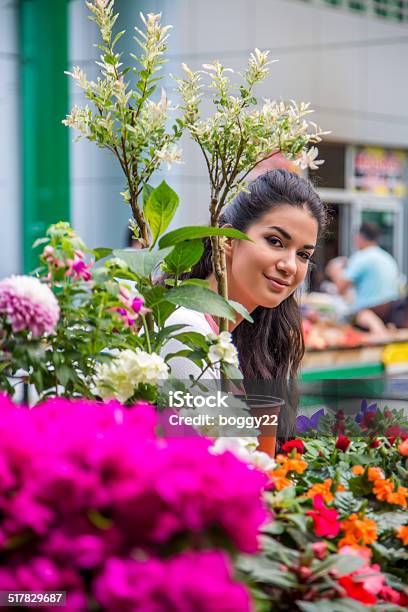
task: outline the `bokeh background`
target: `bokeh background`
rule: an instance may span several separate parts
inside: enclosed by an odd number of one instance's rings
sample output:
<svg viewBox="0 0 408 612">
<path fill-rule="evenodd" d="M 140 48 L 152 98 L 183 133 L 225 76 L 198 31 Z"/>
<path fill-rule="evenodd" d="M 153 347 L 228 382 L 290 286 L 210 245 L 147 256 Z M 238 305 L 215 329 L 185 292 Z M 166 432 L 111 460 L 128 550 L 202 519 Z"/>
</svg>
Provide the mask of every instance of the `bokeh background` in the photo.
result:
<svg viewBox="0 0 408 612">
<path fill-rule="evenodd" d="M 116 0 L 115 8 L 119 14 L 118 29 L 127 29 L 127 36 L 121 39 L 124 54 L 135 50 L 132 27 L 140 24 L 139 12 L 163 12 L 162 22 L 173 25 L 163 83 L 173 100 L 171 74 L 179 74 L 182 60 L 195 68 L 216 58 L 234 69 L 242 68 L 252 48 L 271 49 L 271 57 L 280 60 L 271 66 L 271 76 L 258 91 L 261 98 L 308 100 L 316 111 L 314 121 L 331 132 L 319 150 L 326 162 L 317 173 L 310 174 L 333 211 L 331 229 L 317 256 L 319 270 L 329 258 L 352 253 L 352 233 L 362 220 L 375 220 L 382 229 L 382 246 L 394 255 L 403 274 L 408 272 L 408 202 L 407 198 L 408 100 L 407 55 L 408 45 L 408 0 Z M 51 222 L 68 219 L 89 246 L 125 246 L 129 211 L 119 195 L 125 186 L 118 164 L 108 153 L 85 141 L 73 142 L 74 133 L 60 124 L 72 105 L 83 103 L 80 91 L 63 72 L 78 63 L 90 78 L 95 78 L 98 52 L 93 46 L 98 34 L 83 0 L 0 0 L 0 211 L 0 276 L 35 269 L 36 261 L 31 245 Z M 185 138 L 182 143 L 184 163 L 155 177 L 154 183 L 164 178 L 180 195 L 181 205 L 172 226 L 207 222 L 208 188 L 205 170 L 196 147 Z"/>
</svg>

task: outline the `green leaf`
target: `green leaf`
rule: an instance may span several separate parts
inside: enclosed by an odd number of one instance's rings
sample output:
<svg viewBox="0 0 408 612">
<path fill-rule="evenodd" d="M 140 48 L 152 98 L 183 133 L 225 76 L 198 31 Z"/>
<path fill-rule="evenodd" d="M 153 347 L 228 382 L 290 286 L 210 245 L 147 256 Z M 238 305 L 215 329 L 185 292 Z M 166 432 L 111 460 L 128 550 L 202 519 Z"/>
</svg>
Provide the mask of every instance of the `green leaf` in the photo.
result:
<svg viewBox="0 0 408 612">
<path fill-rule="evenodd" d="M 182 285 L 189 285 L 200 286 L 205 288 L 209 288 L 209 283 L 207 280 L 203 279 L 199 279 L 191 278 L 192 279 L 187 279 L 182 282 Z"/>
<path fill-rule="evenodd" d="M 185 285 L 173 288 L 169 291 L 166 297 L 167 300 L 177 305 L 182 306 L 200 312 L 206 313 L 220 317 L 224 317 L 230 320 L 235 320 L 235 312 L 226 300 L 212 290 L 197 286 Z"/>
<path fill-rule="evenodd" d="M 208 348 L 209 348 L 204 336 L 198 332 L 194 332 L 190 331 L 191 332 L 186 332 L 178 334 L 173 336 L 173 338 L 181 342 L 190 348 L 195 349 L 198 347 L 208 353 Z"/>
<path fill-rule="evenodd" d="M 295 601 L 302 612 L 362 612 L 367 611 L 367 606 L 364 605 L 353 599 L 347 598 L 343 598 L 331 601 L 324 599 L 314 602 Z"/>
<path fill-rule="evenodd" d="M 170 255 L 166 257 L 164 261 L 169 272 L 177 276 L 184 272 L 191 270 L 192 266 L 200 260 L 204 250 L 204 246 L 202 241 L 198 239 L 194 240 L 190 240 L 176 244 Z"/>
<path fill-rule="evenodd" d="M 226 362 L 222 363 L 222 368 L 227 377 L 231 380 L 241 380 L 243 379 L 243 375 L 241 371 L 237 368 L 231 364 L 225 363 Z"/>
<path fill-rule="evenodd" d="M 262 528 L 262 532 L 266 534 L 275 535 L 279 535 L 283 533 L 285 529 L 283 523 L 278 520 L 273 520 L 273 521 Z"/>
<path fill-rule="evenodd" d="M 95 260 L 97 261 L 106 257 L 112 253 L 112 249 L 104 247 L 98 247 L 92 250 L 92 252 L 95 256 Z"/>
<path fill-rule="evenodd" d="M 153 241 L 152 247 L 154 246 L 158 238 L 167 228 L 173 218 L 179 203 L 179 198 L 175 191 L 170 188 L 164 180 L 158 187 L 152 190 L 144 206 L 144 213 L 152 235 Z"/>
<path fill-rule="evenodd" d="M 66 385 L 72 377 L 72 373 L 71 369 L 68 365 L 64 364 L 60 365 L 56 368 L 56 374 L 60 384 L 64 387 L 66 386 Z"/>
<path fill-rule="evenodd" d="M 151 194 L 154 189 L 153 187 L 146 183 L 143 185 L 142 196 L 142 205 L 144 211 L 147 202 Z"/>
<path fill-rule="evenodd" d="M 158 326 L 162 326 L 170 315 L 173 313 L 176 308 L 176 306 L 168 301 L 164 300 L 154 306 L 152 310 L 153 310 L 153 314 L 156 322 Z"/>
<path fill-rule="evenodd" d="M 233 228 L 222 228 L 203 226 L 187 226 L 171 231 L 160 239 L 159 244 L 160 248 L 162 248 L 182 242 L 186 240 L 190 240 L 212 236 L 223 236 L 246 240 L 251 240 L 246 234 Z"/>
<path fill-rule="evenodd" d="M 250 314 L 244 306 L 240 303 L 233 300 L 228 300 L 229 304 L 240 314 L 244 317 L 243 318 L 247 320 L 252 323 L 254 322 Z"/>
<path fill-rule="evenodd" d="M 315 578 L 324 576 L 330 570 L 334 568 L 336 569 L 339 576 L 346 575 L 356 570 L 367 562 L 360 557 L 340 554 L 335 554 L 328 557 L 322 561 L 313 565 L 313 574 Z"/>
<path fill-rule="evenodd" d="M 256 556 L 252 557 L 240 557 L 237 564 L 239 569 L 247 573 L 257 581 L 285 589 L 289 588 L 289 589 L 297 586 L 297 582 L 293 574 L 279 569 L 279 563 L 278 563 L 263 556 Z"/>
<path fill-rule="evenodd" d="M 149 249 L 129 250 L 122 250 L 118 249 L 113 251 L 114 256 L 124 260 L 131 270 L 140 278 L 149 278 L 155 269 L 171 251 L 173 247 L 166 248 L 156 251 L 150 251 Z"/>
<path fill-rule="evenodd" d="M 43 237 L 35 240 L 32 246 L 33 249 L 43 244 L 46 244 L 50 242 L 50 239 L 47 237 Z"/>
</svg>

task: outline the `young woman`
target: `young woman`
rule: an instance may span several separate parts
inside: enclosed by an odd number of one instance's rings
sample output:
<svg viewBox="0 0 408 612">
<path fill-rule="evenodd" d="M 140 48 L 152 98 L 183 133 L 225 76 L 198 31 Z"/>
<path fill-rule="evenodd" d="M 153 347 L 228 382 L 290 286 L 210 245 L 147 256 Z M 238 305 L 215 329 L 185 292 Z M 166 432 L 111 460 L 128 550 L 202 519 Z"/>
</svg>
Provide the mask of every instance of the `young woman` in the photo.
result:
<svg viewBox="0 0 408 612">
<path fill-rule="evenodd" d="M 226 208 L 220 220 L 220 225 L 233 227 L 246 233 L 252 241 L 228 239 L 226 243 L 226 255 L 229 298 L 243 304 L 251 314 L 254 324 L 240 317 L 230 325 L 234 343 L 238 350 L 241 370 L 245 380 L 258 381 L 274 381 L 272 396 L 279 388 L 286 401 L 286 406 L 279 424 L 279 437 L 284 438 L 294 434 L 296 410 L 293 383 L 296 379 L 304 350 L 300 313 L 295 295 L 296 291 L 305 280 L 318 239 L 326 224 L 326 213 L 325 208 L 310 182 L 293 173 L 278 168 L 261 175 Z M 216 329 L 216 322 L 207 315 L 180 308 L 168 320 L 168 324 L 183 323 L 205 335 Z M 210 241 L 206 239 L 203 257 L 187 276 L 193 278 L 207 279 L 211 288 L 216 292 L 216 282 L 212 270 Z M 173 375 L 179 378 L 188 378 L 189 373 L 196 374 L 194 364 L 186 365 L 187 360 L 176 358 L 171 362 Z M 172 346 L 166 350 L 180 350 Z"/>
</svg>

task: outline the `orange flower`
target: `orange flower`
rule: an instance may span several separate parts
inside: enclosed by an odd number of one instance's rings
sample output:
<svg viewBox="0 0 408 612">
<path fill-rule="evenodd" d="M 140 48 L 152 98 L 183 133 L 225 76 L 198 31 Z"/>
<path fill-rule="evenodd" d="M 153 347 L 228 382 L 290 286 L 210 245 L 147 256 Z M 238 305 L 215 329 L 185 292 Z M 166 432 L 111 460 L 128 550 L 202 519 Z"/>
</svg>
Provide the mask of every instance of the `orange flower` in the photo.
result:
<svg viewBox="0 0 408 612">
<path fill-rule="evenodd" d="M 376 467 L 369 467 L 367 472 L 368 478 L 369 481 L 373 482 L 377 480 L 384 480 L 385 478 L 383 471 L 380 468 Z"/>
<path fill-rule="evenodd" d="M 400 505 L 401 507 L 406 508 L 407 506 L 408 489 L 406 487 L 400 486 L 397 491 L 391 494 L 387 500 L 390 504 Z"/>
<path fill-rule="evenodd" d="M 407 457 L 408 457 L 408 438 L 402 442 L 398 445 L 398 451 L 402 456 Z"/>
<path fill-rule="evenodd" d="M 281 454 L 277 455 L 276 459 L 277 463 L 281 464 L 284 469 L 288 472 L 293 471 L 299 474 L 301 474 L 307 469 L 308 465 L 307 461 L 302 460 L 302 457 L 300 453 L 296 453 L 294 457 L 290 456 L 286 456 Z"/>
<path fill-rule="evenodd" d="M 346 487 L 342 484 L 339 484 L 337 488 L 337 491 L 340 492 L 346 491 Z"/>
<path fill-rule="evenodd" d="M 397 537 L 402 540 L 403 544 L 406 546 L 408 546 L 408 525 L 406 526 L 400 526 L 397 530 Z"/>
<path fill-rule="evenodd" d="M 353 474 L 353 475 L 358 476 L 363 474 L 365 470 L 364 470 L 363 466 L 359 465 L 354 465 L 351 470 Z"/>
<path fill-rule="evenodd" d="M 294 484 L 293 482 L 286 477 L 287 471 L 285 468 L 277 468 L 273 470 L 268 474 L 271 480 L 274 484 L 277 491 L 279 491 L 285 488 Z"/>
<path fill-rule="evenodd" d="M 392 495 L 394 491 L 394 484 L 387 479 L 379 479 L 374 482 L 373 493 L 379 501 L 388 501 Z"/>
<path fill-rule="evenodd" d="M 332 483 L 332 478 L 327 478 L 329 479 L 325 479 L 323 483 L 317 483 L 312 486 L 308 491 L 306 495 L 309 498 L 313 498 L 316 494 L 321 494 L 323 498 L 326 503 L 330 503 L 334 500 L 334 496 L 331 491 Z"/>
<path fill-rule="evenodd" d="M 347 545 L 356 546 L 364 546 L 372 544 L 377 538 L 377 525 L 375 521 L 364 516 L 365 515 L 353 513 L 346 519 L 342 521 L 341 528 L 345 535 L 339 543 L 339 547 Z"/>
</svg>

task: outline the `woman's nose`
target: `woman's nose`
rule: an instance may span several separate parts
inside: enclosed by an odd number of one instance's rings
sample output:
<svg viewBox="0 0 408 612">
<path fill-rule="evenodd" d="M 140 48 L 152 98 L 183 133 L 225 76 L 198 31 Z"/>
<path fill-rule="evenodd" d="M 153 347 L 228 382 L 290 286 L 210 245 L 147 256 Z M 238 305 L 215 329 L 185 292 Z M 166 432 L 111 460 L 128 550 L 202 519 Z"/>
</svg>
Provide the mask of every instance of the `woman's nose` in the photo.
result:
<svg viewBox="0 0 408 612">
<path fill-rule="evenodd" d="M 276 265 L 277 270 L 289 276 L 295 274 L 297 269 L 296 262 L 296 255 L 293 256 L 288 254 L 279 260 Z"/>
</svg>

